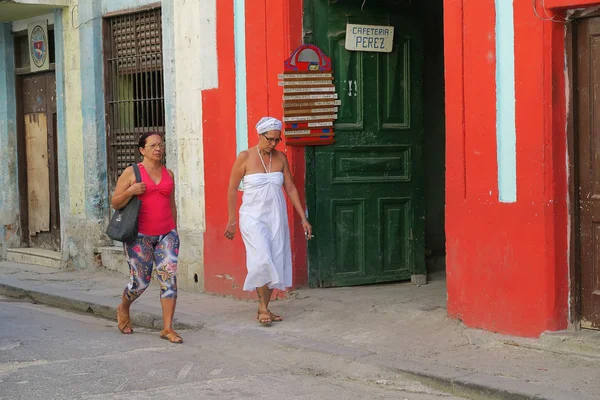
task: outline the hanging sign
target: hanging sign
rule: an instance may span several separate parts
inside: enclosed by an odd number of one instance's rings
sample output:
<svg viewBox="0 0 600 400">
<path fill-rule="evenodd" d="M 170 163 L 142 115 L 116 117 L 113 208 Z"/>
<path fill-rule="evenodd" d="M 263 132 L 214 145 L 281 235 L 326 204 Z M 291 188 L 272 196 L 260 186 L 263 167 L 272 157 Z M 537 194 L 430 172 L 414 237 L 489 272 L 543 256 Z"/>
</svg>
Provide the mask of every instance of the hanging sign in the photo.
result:
<svg viewBox="0 0 600 400">
<path fill-rule="evenodd" d="M 286 80 L 285 85 L 293 86 L 297 85 L 312 86 L 317 86 L 325 84 L 332 84 L 332 80 Z M 279 82 L 279 86 L 284 86 L 284 82 Z"/>
<path fill-rule="evenodd" d="M 335 92 L 335 88 L 333 85 L 328 86 L 328 87 L 324 86 L 320 87 L 305 87 L 299 88 L 295 87 L 291 88 L 284 88 L 284 93 L 288 94 L 295 93 L 306 93 L 311 92 L 309 93 L 322 92 Z M 282 85 L 286 85 L 285 81 Z"/>
<path fill-rule="evenodd" d="M 346 34 L 345 49 L 352 51 L 375 52 L 383 52 L 390 53 L 393 49 L 394 27 L 390 26 L 360 25 L 354 24 L 347 24 L 346 29 Z"/>
<path fill-rule="evenodd" d="M 312 114 L 331 113 L 335 113 L 339 112 L 337 107 L 333 107 L 331 108 L 323 108 L 301 109 L 294 109 L 286 110 L 286 115 L 299 114 L 299 115 L 306 114 Z"/>
<path fill-rule="evenodd" d="M 28 24 L 28 33 L 29 51 L 31 72 L 43 71 L 49 69 L 49 43 L 47 25 L 47 20 L 42 20 Z"/>
<path fill-rule="evenodd" d="M 333 99 L 337 99 L 339 95 L 335 94 L 326 94 L 322 95 L 318 94 L 313 94 L 311 95 L 297 95 L 283 96 L 283 100 L 287 100 L 291 101 L 296 100 L 312 100 Z"/>
<path fill-rule="evenodd" d="M 306 78 L 313 79 L 323 78 L 326 79 L 333 79 L 333 75 L 330 73 L 312 73 L 309 75 L 302 73 L 294 74 L 296 73 L 288 73 L 284 74 L 280 74 L 278 75 L 278 79 L 286 79 L 290 80 L 297 79 L 308 79 Z"/>
<path fill-rule="evenodd" d="M 325 145 L 334 143 L 333 121 L 337 119 L 338 106 L 342 105 L 335 91 L 330 58 L 326 56 L 319 48 L 313 45 L 302 45 L 295 50 L 289 59 L 284 62 L 284 73 L 277 76 L 280 80 L 279 85 L 283 87 L 283 99 L 285 136 L 286 146 L 292 146 Z"/>
<path fill-rule="evenodd" d="M 283 105 L 284 108 L 290 108 L 305 107 L 318 106 L 316 107 L 323 106 L 337 106 L 341 105 L 341 100 L 333 100 L 329 101 L 325 101 L 305 102 L 284 102 Z"/>
</svg>

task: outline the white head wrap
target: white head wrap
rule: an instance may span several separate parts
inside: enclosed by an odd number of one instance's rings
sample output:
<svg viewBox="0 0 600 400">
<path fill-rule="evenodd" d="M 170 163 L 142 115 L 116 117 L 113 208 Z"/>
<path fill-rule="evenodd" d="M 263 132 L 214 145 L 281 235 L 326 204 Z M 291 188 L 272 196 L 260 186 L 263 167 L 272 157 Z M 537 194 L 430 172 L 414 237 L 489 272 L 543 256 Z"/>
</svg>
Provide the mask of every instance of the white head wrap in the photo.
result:
<svg viewBox="0 0 600 400">
<path fill-rule="evenodd" d="M 256 129 L 258 134 L 263 134 L 268 132 L 272 130 L 277 130 L 282 131 L 282 122 L 275 118 L 271 117 L 263 117 L 256 125 Z"/>
</svg>

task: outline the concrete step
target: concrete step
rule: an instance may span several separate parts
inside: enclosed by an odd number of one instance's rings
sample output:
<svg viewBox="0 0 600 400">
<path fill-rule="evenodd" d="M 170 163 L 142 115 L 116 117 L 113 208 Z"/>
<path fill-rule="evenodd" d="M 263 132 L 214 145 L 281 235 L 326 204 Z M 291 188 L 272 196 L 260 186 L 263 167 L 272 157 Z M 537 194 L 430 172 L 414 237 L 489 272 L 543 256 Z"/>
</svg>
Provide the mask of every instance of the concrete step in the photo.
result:
<svg viewBox="0 0 600 400">
<path fill-rule="evenodd" d="M 573 354 L 590 357 L 600 358 L 600 331 L 594 330 L 583 329 L 579 331 L 570 331 L 548 332 L 542 334 L 539 339 L 539 343 L 543 348 L 548 350 L 562 353 Z"/>
<path fill-rule="evenodd" d="M 33 248 L 14 248 L 10 249 L 7 249 L 6 261 L 15 263 L 36 265 L 60 269 L 62 266 L 62 257 L 60 252 L 43 249 Z"/>
<path fill-rule="evenodd" d="M 101 256 L 101 262 L 104 267 L 108 270 L 117 272 L 129 277 L 129 268 L 125 258 L 123 247 L 119 246 L 111 246 L 109 247 L 102 247 L 97 250 Z"/>
</svg>

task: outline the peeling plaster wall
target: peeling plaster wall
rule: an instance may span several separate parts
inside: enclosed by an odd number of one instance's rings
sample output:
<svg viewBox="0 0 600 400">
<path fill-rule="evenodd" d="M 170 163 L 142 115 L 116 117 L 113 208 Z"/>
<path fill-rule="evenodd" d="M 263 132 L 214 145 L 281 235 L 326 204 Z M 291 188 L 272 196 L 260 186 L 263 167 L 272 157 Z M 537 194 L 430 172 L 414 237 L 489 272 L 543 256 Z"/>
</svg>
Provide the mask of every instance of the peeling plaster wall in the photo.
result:
<svg viewBox="0 0 600 400">
<path fill-rule="evenodd" d="M 102 48 L 102 16 L 110 12 L 126 11 L 157 2 L 152 0 L 107 0 L 95 2 L 73 0 L 68 8 L 62 12 L 64 31 L 63 35 L 64 45 L 65 124 L 67 135 L 65 145 L 67 154 L 69 202 L 62 216 L 63 244 L 63 253 L 76 268 L 88 268 L 96 266 L 95 253 L 98 247 L 110 245 L 110 241 L 104 233 L 108 221 L 109 211 L 107 180 L 107 160 L 104 91 L 104 70 Z"/>
<path fill-rule="evenodd" d="M 81 26 L 79 28 L 81 64 L 82 102 L 82 113 L 83 123 L 81 131 L 84 137 L 83 146 L 85 181 L 84 185 L 85 203 L 85 213 L 88 219 L 100 223 L 107 218 L 108 204 L 107 182 L 106 139 L 104 111 L 104 101 L 101 6 L 101 2 L 94 2 L 80 1 L 78 11 Z"/>
<path fill-rule="evenodd" d="M 84 138 L 82 131 L 83 122 L 82 105 L 82 98 L 80 40 L 80 32 L 77 27 L 81 21 L 77 13 L 71 13 L 78 1 L 72 1 L 70 7 L 62 11 L 63 26 L 64 58 L 63 68 L 65 92 L 64 96 L 66 137 L 65 143 L 67 154 L 66 152 L 69 203 L 66 212 L 61 213 L 63 242 L 62 244 L 64 257 L 70 259 L 73 266 L 82 268 L 87 266 L 86 258 L 89 260 L 92 257 L 84 257 L 87 237 L 88 225 L 85 213 L 84 162 L 83 146 Z"/>
<path fill-rule="evenodd" d="M 73 1 L 71 6 L 62 13 L 63 20 L 68 22 L 63 24 L 64 60 L 65 106 L 66 112 L 65 121 L 67 136 L 66 143 L 67 149 L 69 192 L 70 205 L 69 214 L 74 217 L 82 217 L 84 212 L 84 190 L 83 183 L 84 179 L 83 162 L 83 136 L 80 131 L 83 124 L 82 115 L 82 108 L 81 69 L 79 48 L 80 44 L 79 32 L 75 27 L 79 22 L 77 16 L 71 21 L 71 9 L 77 2 Z"/>
<path fill-rule="evenodd" d="M 111 244 L 104 234 L 109 214 L 107 183 L 106 141 L 104 95 L 104 79 L 102 45 L 102 16 L 108 13 L 129 10 L 156 3 L 156 0 L 109 0 L 92 2 L 73 0 L 67 9 L 56 13 L 63 20 L 63 47 L 62 58 L 64 62 L 61 73 L 63 78 L 64 92 L 64 117 L 62 121 L 66 135 L 62 152 L 65 161 L 58 166 L 67 174 L 61 185 L 61 190 L 69 194 L 65 202 L 61 202 L 63 242 L 63 254 L 75 267 L 84 268 L 95 266 L 95 252 L 98 247 Z M 173 59 L 170 47 L 166 44 L 164 50 L 167 61 Z M 167 29 L 170 22 L 165 22 L 162 29 Z M 168 104 L 174 103 L 167 99 Z"/>
<path fill-rule="evenodd" d="M 95 253 L 98 247 L 111 244 L 104 234 L 109 214 L 107 183 L 106 141 L 102 44 L 102 16 L 108 13 L 130 10 L 156 3 L 156 0 L 108 0 L 93 2 L 73 0 L 68 8 L 54 14 L 61 20 L 63 31 L 61 78 L 64 87 L 62 124 L 66 133 L 62 149 L 64 160 L 58 167 L 67 175 L 61 182 L 61 191 L 68 193 L 67 200 L 61 202 L 64 259 L 77 268 L 95 267 Z M 216 87 L 218 83 L 216 39 L 216 0 L 175 0 L 163 3 L 163 45 L 165 76 L 165 96 L 167 155 L 167 166 L 175 172 L 180 233 L 182 245 L 180 252 L 180 286 L 203 290 L 203 238 L 205 227 L 202 91 Z"/>
<path fill-rule="evenodd" d="M 78 268 L 88 268 L 96 265 L 94 253 L 98 247 L 111 243 L 104 234 L 109 214 L 107 183 L 106 141 L 104 95 L 104 79 L 102 45 L 102 16 L 107 13 L 131 10 L 156 3 L 156 0 L 105 0 L 96 2 L 71 0 L 68 8 L 57 10 L 49 16 L 55 21 L 57 60 L 58 151 L 62 244 L 63 260 Z M 0 112 L 0 184 L 7 189 L 0 194 L 0 258 L 7 246 L 14 247 L 19 245 L 17 226 L 18 218 L 17 168 L 16 157 L 16 108 L 14 102 L 1 103 Z M 14 54 L 10 24 L 0 24 L 0 98 L 14 99 Z M 164 46 L 165 60 L 173 61 L 173 39 Z M 178 163 L 175 146 L 171 146 L 170 167 L 176 172 Z M 174 110 L 174 90 L 171 90 L 171 97 L 166 99 L 167 108 Z M 172 31 L 172 18 L 163 22 L 163 31 Z M 167 7 L 172 9 L 172 3 L 168 2 Z M 198 9 L 200 2 L 193 2 Z"/>
<path fill-rule="evenodd" d="M 167 127 L 171 143 L 177 150 L 176 161 L 168 165 L 176 171 L 176 181 L 178 205 L 178 227 L 181 238 L 181 247 L 179 255 L 179 281 L 184 288 L 200 290 L 204 290 L 203 244 L 206 227 L 205 216 L 205 195 L 202 98 L 202 90 L 217 88 L 218 84 L 217 51 L 216 42 L 216 0 L 173 0 L 173 6 L 163 10 L 167 18 L 166 12 L 172 13 L 172 24 L 167 29 L 171 30 L 173 26 L 178 27 L 173 33 L 174 66 L 171 71 L 175 91 L 169 86 L 167 93 L 176 93 L 174 100 L 174 110 L 168 106 L 167 113 L 172 125 Z M 203 49 L 199 53 L 196 49 Z"/>
<path fill-rule="evenodd" d="M 108 244 L 108 238 L 103 234 L 108 218 L 107 168 L 106 155 L 106 141 L 104 111 L 102 38 L 102 3 L 79 1 L 76 11 L 76 20 L 70 28 L 76 27 L 72 40 L 77 42 L 78 46 L 73 48 L 72 56 L 77 53 L 79 68 L 72 73 L 73 79 L 80 81 L 74 89 L 79 90 L 76 99 L 80 101 L 79 110 L 69 133 L 73 138 L 76 148 L 70 149 L 81 157 L 74 166 L 68 165 L 72 172 L 80 177 L 76 184 L 76 194 L 78 198 L 72 210 L 77 212 L 69 219 L 67 224 L 69 253 L 75 266 L 81 268 L 89 268 L 95 266 L 95 248 Z"/>
<path fill-rule="evenodd" d="M 0 101 L 0 139 L 0 186 L 3 190 L 0 190 L 0 259 L 5 258 L 6 247 L 18 247 L 20 243 L 18 232 L 18 197 L 17 174 L 17 147 L 16 124 L 16 106 L 14 101 L 5 101 L 15 98 L 14 51 L 11 25 L 3 22 L 0 26 Z"/>
</svg>

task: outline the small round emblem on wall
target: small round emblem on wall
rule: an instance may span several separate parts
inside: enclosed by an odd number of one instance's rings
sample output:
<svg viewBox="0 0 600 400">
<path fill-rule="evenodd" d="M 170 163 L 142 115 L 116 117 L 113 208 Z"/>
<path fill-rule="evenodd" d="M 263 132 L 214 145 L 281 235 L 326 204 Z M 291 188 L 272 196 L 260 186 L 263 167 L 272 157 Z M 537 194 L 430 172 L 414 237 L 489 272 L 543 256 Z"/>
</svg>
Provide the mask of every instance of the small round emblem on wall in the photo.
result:
<svg viewBox="0 0 600 400">
<path fill-rule="evenodd" d="M 42 27 L 38 25 L 36 25 L 31 32 L 30 43 L 30 47 L 31 57 L 34 64 L 40 69 L 46 62 L 48 46 L 46 34 Z"/>
</svg>

